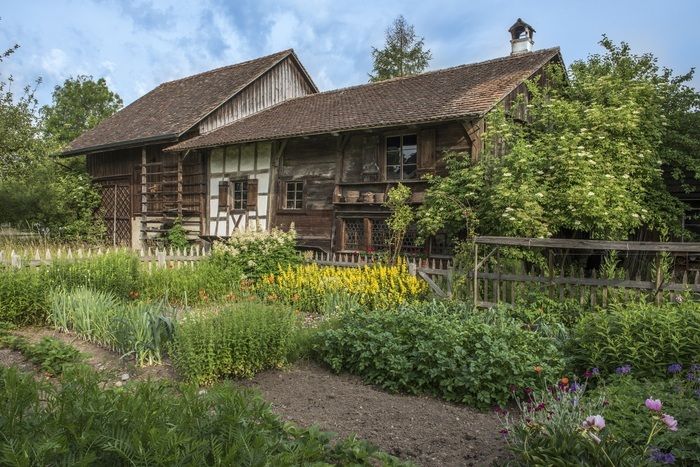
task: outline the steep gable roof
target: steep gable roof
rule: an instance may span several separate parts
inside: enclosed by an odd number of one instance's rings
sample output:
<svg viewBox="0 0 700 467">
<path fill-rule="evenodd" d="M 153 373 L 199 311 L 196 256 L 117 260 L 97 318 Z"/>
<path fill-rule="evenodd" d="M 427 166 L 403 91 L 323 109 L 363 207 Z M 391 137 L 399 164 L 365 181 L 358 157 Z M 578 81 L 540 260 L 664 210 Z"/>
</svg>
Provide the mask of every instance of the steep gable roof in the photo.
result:
<svg viewBox="0 0 700 467">
<path fill-rule="evenodd" d="M 227 144 L 301 136 L 359 129 L 376 128 L 480 116 L 489 111 L 509 93 L 553 59 L 560 57 L 559 47 L 507 57 L 368 84 L 314 94 L 289 100 L 206 134 L 179 143 L 166 149 L 172 151 L 212 147 Z"/>
<path fill-rule="evenodd" d="M 242 90 L 257 78 L 289 56 L 293 58 L 306 76 L 313 89 L 317 89 L 291 48 L 271 55 L 205 72 L 173 81 L 165 82 L 71 142 L 61 155 L 80 154 L 152 141 L 165 140 L 173 141 L 192 128 L 205 117 Z"/>
</svg>

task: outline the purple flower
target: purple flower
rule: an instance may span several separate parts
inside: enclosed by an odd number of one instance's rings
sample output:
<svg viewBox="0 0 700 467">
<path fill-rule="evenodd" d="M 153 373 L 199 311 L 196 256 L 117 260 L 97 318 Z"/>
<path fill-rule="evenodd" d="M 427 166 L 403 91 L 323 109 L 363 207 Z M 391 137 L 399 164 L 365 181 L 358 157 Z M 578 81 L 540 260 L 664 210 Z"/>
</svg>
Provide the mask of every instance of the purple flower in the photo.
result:
<svg viewBox="0 0 700 467">
<path fill-rule="evenodd" d="M 699 398 L 700 398 L 700 389 L 696 389 L 694 392 L 695 396 Z"/>
<path fill-rule="evenodd" d="M 575 392 L 579 390 L 581 386 L 578 383 L 574 382 L 570 385 L 569 390 L 569 392 Z"/>
<path fill-rule="evenodd" d="M 675 461 L 675 457 L 671 452 L 667 453 L 662 451 L 656 448 L 651 451 L 650 460 L 654 462 L 665 464 L 673 464 Z"/>
<path fill-rule="evenodd" d="M 668 372 L 672 374 L 676 374 L 682 371 L 682 365 L 678 363 L 676 363 L 668 366 Z"/>
<path fill-rule="evenodd" d="M 691 371 L 696 372 L 700 372 L 700 364 L 695 364 L 691 365 Z"/>
<path fill-rule="evenodd" d="M 621 366 L 616 369 L 616 373 L 620 375 L 625 375 L 630 373 L 632 368 L 633 367 L 629 364 L 624 364 L 626 365 Z"/>
<path fill-rule="evenodd" d="M 670 431 L 677 431 L 678 427 L 678 423 L 676 419 L 672 416 L 667 414 L 663 414 L 661 421 L 668 427 Z"/>
<path fill-rule="evenodd" d="M 662 403 L 659 399 L 655 399 L 647 398 L 645 402 L 645 406 L 650 410 L 658 412 L 661 411 L 662 407 Z"/>
<path fill-rule="evenodd" d="M 505 438 L 507 438 L 508 434 L 509 434 L 509 430 L 507 429 L 502 429 L 498 432 Z"/>
<path fill-rule="evenodd" d="M 583 375 L 585 379 L 590 379 L 593 375 L 593 374 L 590 370 L 586 370 Z"/>
<path fill-rule="evenodd" d="M 599 368 L 595 367 L 591 369 L 591 372 L 593 376 L 597 376 L 601 373 L 600 372 Z"/>
<path fill-rule="evenodd" d="M 582 424 L 583 428 L 592 428 L 598 430 L 602 430 L 605 426 L 605 419 L 600 415 L 595 415 L 591 416 L 588 416 Z"/>
<path fill-rule="evenodd" d="M 686 380 L 691 382 L 695 380 L 695 374 L 691 372 L 688 372 L 686 376 Z"/>
</svg>

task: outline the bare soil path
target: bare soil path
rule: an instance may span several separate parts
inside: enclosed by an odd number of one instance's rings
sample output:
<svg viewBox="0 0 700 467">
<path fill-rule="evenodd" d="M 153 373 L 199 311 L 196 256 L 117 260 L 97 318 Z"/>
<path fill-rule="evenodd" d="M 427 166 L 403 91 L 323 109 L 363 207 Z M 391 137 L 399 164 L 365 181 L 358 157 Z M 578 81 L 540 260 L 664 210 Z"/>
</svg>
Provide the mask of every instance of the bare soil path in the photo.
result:
<svg viewBox="0 0 700 467">
<path fill-rule="evenodd" d="M 364 384 L 359 378 L 351 375 L 336 375 L 319 365 L 309 362 L 299 362 L 290 368 L 264 372 L 241 385 L 257 388 L 281 416 L 302 426 L 317 424 L 323 429 L 335 432 L 344 437 L 354 434 L 378 446 L 389 453 L 424 466 L 460 466 L 501 464 L 509 460 L 505 445 L 499 433 L 500 427 L 495 415 L 438 400 L 433 398 L 390 394 Z"/>
</svg>

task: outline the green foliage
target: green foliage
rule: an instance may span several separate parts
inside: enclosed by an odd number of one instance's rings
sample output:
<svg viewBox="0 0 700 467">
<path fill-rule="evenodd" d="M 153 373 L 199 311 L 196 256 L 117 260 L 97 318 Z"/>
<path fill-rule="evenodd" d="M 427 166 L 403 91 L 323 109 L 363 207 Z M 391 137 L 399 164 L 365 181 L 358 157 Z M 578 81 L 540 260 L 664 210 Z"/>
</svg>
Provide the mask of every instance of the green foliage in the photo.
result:
<svg viewBox="0 0 700 467">
<path fill-rule="evenodd" d="M 286 362 L 286 357 L 293 345 L 292 337 L 296 328 L 296 319 L 290 310 L 256 303 L 241 303 L 222 308 L 217 312 L 193 312 L 182 319 L 178 326 L 172 346 L 172 358 L 176 368 L 186 380 L 199 384 L 209 384 L 222 377 L 250 377 L 264 369 L 280 367 Z"/>
<path fill-rule="evenodd" d="M 5 347 L 19 351 L 23 354 L 43 371 L 52 375 L 59 375 L 64 371 L 64 365 L 80 363 L 85 360 L 85 356 L 72 346 L 61 341 L 55 338 L 45 337 L 37 343 L 31 343 L 25 338 L 14 335 L 0 335 L 0 347 Z"/>
<path fill-rule="evenodd" d="M 43 129 L 47 136 L 63 147 L 84 132 L 94 127 L 104 119 L 117 112 L 122 107 L 123 102 L 119 95 L 110 91 L 104 78 L 94 80 L 92 76 L 79 75 L 65 80 L 61 86 L 55 86 L 52 97 L 52 105 L 42 107 L 41 111 L 43 118 Z"/>
<path fill-rule="evenodd" d="M 399 461 L 367 444 L 351 438 L 335 445 L 331 443 L 332 436 L 315 428 L 303 429 L 280 420 L 257 394 L 239 389 L 230 384 L 219 384 L 203 392 L 190 385 L 180 386 L 164 382 L 131 383 L 125 388 L 104 387 L 98 375 L 86 369 L 78 368 L 67 371 L 57 385 L 35 380 L 31 375 L 0 367 L 0 456 L 0 465 L 193 465 L 328 465 L 404 465 Z"/>
<path fill-rule="evenodd" d="M 385 206 L 392 212 L 386 221 L 387 225 L 391 233 L 391 243 L 392 254 L 391 258 L 392 264 L 398 258 L 402 248 L 405 235 L 408 229 L 415 219 L 415 215 L 411 207 L 408 203 L 411 197 L 411 189 L 400 183 L 388 190 Z"/>
<path fill-rule="evenodd" d="M 391 391 L 400 391 L 414 394 L 429 393 L 446 399 L 480 407 L 506 403 L 511 396 L 510 387 L 532 387 L 536 381 L 535 366 L 541 366 L 545 375 L 557 375 L 563 363 L 551 340 L 523 328 L 520 323 L 497 313 L 472 313 L 470 308 L 457 304 L 450 305 L 433 302 L 402 307 L 393 312 L 383 311 L 344 314 L 339 317 L 336 327 L 320 332 L 317 350 L 321 359 L 335 371 L 348 371 L 362 376 L 366 381 Z"/>
<path fill-rule="evenodd" d="M 296 233 L 292 227 L 287 233 L 276 229 L 265 231 L 252 228 L 245 230 L 236 230 L 226 242 L 215 243 L 211 261 L 219 267 L 234 274 L 242 274 L 241 278 L 255 280 L 277 272 L 280 268 L 284 268 L 301 263 L 301 258 L 296 249 Z"/>
<path fill-rule="evenodd" d="M 138 290 L 139 282 L 139 273 L 140 263 L 138 257 L 131 251 L 120 251 L 92 257 L 87 259 L 69 260 L 54 260 L 47 268 L 47 275 L 50 279 L 53 288 L 63 288 L 68 290 L 80 287 L 84 287 L 113 294 L 120 298 L 128 298 L 134 291 Z"/>
<path fill-rule="evenodd" d="M 187 237 L 187 231 L 182 224 L 182 220 L 179 216 L 173 223 L 167 233 L 167 242 L 169 247 L 176 249 L 186 249 L 189 245 L 189 241 Z"/>
<path fill-rule="evenodd" d="M 48 309 L 46 297 L 48 286 L 46 282 L 46 276 L 43 270 L 39 268 L 28 268 L 16 269 L 4 268 L 0 267 L 0 320 L 22 325 L 41 323 L 45 321 Z"/>
<path fill-rule="evenodd" d="M 700 162 L 697 157 L 699 143 L 688 137 L 698 129 L 681 126 L 698 107 L 700 95 L 687 85 L 693 73 L 674 77 L 669 69 L 660 70 L 653 55 L 633 55 L 627 44 L 615 45 L 605 37 L 601 42 L 605 53 L 572 64 L 566 79 L 561 68 L 553 66 L 546 70 L 547 82 L 545 88 L 530 82 L 528 102 L 516 102 L 507 110 L 501 106 L 490 113 L 486 118 L 485 153 L 477 162 L 464 153 L 446 156 L 449 176 L 432 178 L 421 215 L 421 228 L 427 235 L 445 227 L 453 232 L 467 229 L 481 234 L 536 237 L 576 234 L 605 239 L 624 238 L 644 225 L 660 232 L 682 233 L 679 220 L 685 206 L 668 192 L 663 172 L 679 177 L 700 178 Z M 528 125 L 520 123 L 527 113 Z"/>
<path fill-rule="evenodd" d="M 193 267 L 173 268 L 158 268 L 148 272 L 144 267 L 141 271 L 139 292 L 142 299 L 154 301 L 165 300 L 171 304 L 184 306 L 229 300 L 233 300 L 238 296 L 239 290 L 240 275 L 230 266 L 226 269 L 222 268 L 219 261 L 210 258 L 197 262 Z"/>
<path fill-rule="evenodd" d="M 636 375 L 652 375 L 665 374 L 668 365 L 675 363 L 689 364 L 700 361 L 700 304 L 691 302 L 681 304 L 667 304 L 660 307 L 650 304 L 628 305 L 613 305 L 608 309 L 585 315 L 574 328 L 569 352 L 579 368 L 585 369 L 595 367 L 611 372 L 623 364 L 630 364 Z"/>
<path fill-rule="evenodd" d="M 671 452 L 679 463 L 686 465 L 700 465 L 700 396 L 696 392 L 700 386 L 700 371 L 694 374 L 695 381 L 689 381 L 685 371 L 678 375 L 661 380 L 640 380 L 629 376 L 617 377 L 611 382 L 594 390 L 594 394 L 605 397 L 607 404 L 605 411 L 609 429 L 612 435 L 629 446 L 643 446 L 647 441 L 646 436 L 650 429 L 649 410 L 643 405 L 646 398 L 662 400 L 664 413 L 672 414 L 678 421 L 678 432 L 662 430 L 654 440 L 652 445 L 666 452 Z"/>
<path fill-rule="evenodd" d="M 418 39 L 413 26 L 408 24 L 403 16 L 399 15 L 386 31 L 385 36 L 386 41 L 383 49 L 372 48 L 373 66 L 373 74 L 370 74 L 370 81 L 376 82 L 396 77 L 412 75 L 423 72 L 432 58 L 430 50 L 424 50 L 424 38 Z"/>
<path fill-rule="evenodd" d="M 142 365 L 157 364 L 161 362 L 166 343 L 172 338 L 174 332 L 173 313 L 160 303 L 141 303 L 127 304 L 120 301 L 110 293 L 82 288 L 77 288 L 71 291 L 59 290 L 51 294 L 51 321 L 57 330 L 74 332 L 84 339 L 128 356 L 133 356 L 137 364 Z"/>
</svg>

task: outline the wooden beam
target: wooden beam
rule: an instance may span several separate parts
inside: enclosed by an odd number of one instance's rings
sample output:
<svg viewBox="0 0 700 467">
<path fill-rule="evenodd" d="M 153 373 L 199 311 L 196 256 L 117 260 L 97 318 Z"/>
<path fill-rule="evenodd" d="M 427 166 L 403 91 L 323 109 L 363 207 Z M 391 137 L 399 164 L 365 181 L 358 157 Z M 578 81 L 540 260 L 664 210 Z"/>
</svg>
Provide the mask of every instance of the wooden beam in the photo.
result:
<svg viewBox="0 0 700 467">
<path fill-rule="evenodd" d="M 664 242 L 607 241 L 597 240 L 562 239 L 552 238 L 529 238 L 511 237 L 483 236 L 474 238 L 475 243 L 487 245 L 514 246 L 548 248 L 554 248 L 586 250 L 598 250 L 637 251 L 700 253 L 700 243 Z"/>
<path fill-rule="evenodd" d="M 464 130 L 471 143 L 471 157 L 472 161 L 477 161 L 480 157 L 483 150 L 483 146 L 482 135 L 484 131 L 484 119 L 477 119 L 479 120 L 463 121 L 461 123 Z"/>
<path fill-rule="evenodd" d="M 146 227 L 147 229 L 147 213 L 148 209 L 147 202 L 148 204 L 147 191 L 147 153 L 145 145 L 141 152 L 141 226 L 140 231 L 141 249 L 145 248 L 147 237 Z"/>
</svg>

